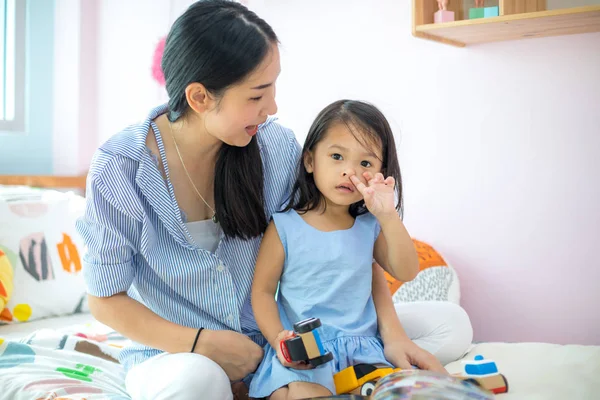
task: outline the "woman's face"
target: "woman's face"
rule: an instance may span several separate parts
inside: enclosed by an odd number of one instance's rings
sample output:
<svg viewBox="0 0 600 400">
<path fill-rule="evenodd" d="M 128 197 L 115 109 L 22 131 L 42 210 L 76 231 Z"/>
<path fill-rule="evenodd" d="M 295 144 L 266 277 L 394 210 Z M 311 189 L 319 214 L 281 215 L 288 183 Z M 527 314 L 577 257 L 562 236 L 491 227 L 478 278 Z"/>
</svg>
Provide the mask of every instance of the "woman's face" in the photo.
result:
<svg viewBox="0 0 600 400">
<path fill-rule="evenodd" d="M 275 84 L 280 72 L 280 57 L 277 45 L 272 45 L 271 49 L 267 54 L 261 64 L 243 81 L 227 89 L 217 105 L 203 116 L 205 127 L 209 134 L 229 145 L 241 147 L 248 145 L 251 139 L 257 132 L 258 126 L 266 121 L 268 116 L 277 113 L 277 108 L 275 97 Z"/>
</svg>

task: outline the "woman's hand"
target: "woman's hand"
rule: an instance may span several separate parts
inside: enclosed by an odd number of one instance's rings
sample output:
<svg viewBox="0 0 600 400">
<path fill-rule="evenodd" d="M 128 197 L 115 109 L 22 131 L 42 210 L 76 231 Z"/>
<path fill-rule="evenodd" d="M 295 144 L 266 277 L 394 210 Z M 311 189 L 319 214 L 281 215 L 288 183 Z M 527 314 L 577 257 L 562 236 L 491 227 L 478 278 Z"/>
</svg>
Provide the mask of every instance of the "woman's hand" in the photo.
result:
<svg viewBox="0 0 600 400">
<path fill-rule="evenodd" d="M 435 356 L 419 347 L 412 341 L 407 339 L 405 340 L 396 340 L 384 343 L 384 354 L 387 360 L 395 366 L 395 367 L 403 369 L 411 369 L 415 366 L 421 369 L 447 374 L 447 372 Z"/>
<path fill-rule="evenodd" d="M 256 370 L 263 357 L 263 351 L 261 347 L 244 335 L 233 331 L 225 330 L 214 331 L 205 329 L 201 333 L 194 352 L 203 355 L 216 362 L 226 373 L 231 381 L 238 381 Z"/>
<path fill-rule="evenodd" d="M 366 207 L 375 217 L 379 218 L 394 214 L 397 214 L 395 206 L 395 181 L 393 177 L 389 177 L 385 178 L 380 172 L 374 175 L 366 171 L 363 175 L 367 182 L 367 186 L 355 175 L 350 176 L 350 179 L 359 192 L 362 194 Z"/>
<path fill-rule="evenodd" d="M 294 336 L 293 331 L 283 330 L 278 335 L 275 340 L 276 347 L 275 348 L 278 358 L 280 362 L 284 367 L 298 369 L 311 369 L 312 366 L 303 362 L 297 362 L 299 361 L 292 362 L 288 362 L 283 355 L 281 348 L 281 342 Z"/>
</svg>

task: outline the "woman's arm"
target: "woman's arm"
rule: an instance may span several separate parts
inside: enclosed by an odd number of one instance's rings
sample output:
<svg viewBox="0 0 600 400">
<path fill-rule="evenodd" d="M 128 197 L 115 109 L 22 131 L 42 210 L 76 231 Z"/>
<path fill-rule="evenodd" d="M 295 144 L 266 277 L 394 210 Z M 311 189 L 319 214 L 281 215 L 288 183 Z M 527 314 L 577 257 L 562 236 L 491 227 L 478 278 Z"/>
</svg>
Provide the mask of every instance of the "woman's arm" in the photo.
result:
<svg viewBox="0 0 600 400">
<path fill-rule="evenodd" d="M 172 353 L 191 352 L 198 329 L 179 325 L 160 317 L 142 304 L 131 298 L 125 293 L 119 293 L 112 296 L 102 298 L 88 295 L 90 311 L 97 320 L 111 327 L 126 337 L 150 347 Z M 218 331 L 203 329 L 193 352 L 211 359 L 221 366 L 231 380 L 236 381 L 255 371 L 263 356 L 262 349 L 245 335 L 233 331 L 223 330 Z"/>
<path fill-rule="evenodd" d="M 252 302 L 253 312 L 258 326 L 265 337 L 274 349 L 277 349 L 279 345 L 277 342 L 278 336 L 284 329 L 280 319 L 279 311 L 275 299 L 275 295 L 278 283 L 281 276 L 285 259 L 285 252 L 274 223 L 271 221 L 263 237 L 257 259 L 256 264 L 252 289 Z"/>
<path fill-rule="evenodd" d="M 100 322 L 114 329 L 126 337 L 150 347 L 171 353 L 190 352 L 196 333 L 198 329 L 181 326 L 160 317 L 142 304 L 131 298 L 125 293 L 119 293 L 109 297 L 98 297 L 88 294 L 88 300 L 91 313 Z"/>
<path fill-rule="evenodd" d="M 105 183 L 100 175 L 90 174 L 87 183 L 85 215 L 78 220 L 77 227 L 85 241 L 87 249 L 83 261 L 90 309 L 95 318 L 129 338 L 150 347 L 172 353 L 192 351 L 193 344 L 199 327 L 187 327 L 176 324 L 156 314 L 145 306 L 129 297 L 126 293 L 132 283 L 136 273 L 135 269 L 134 258 L 138 251 L 136 245 L 140 239 L 139 228 L 135 207 L 119 202 L 120 197 L 113 191 L 133 190 L 126 186 L 117 187 Z M 262 357 L 262 349 L 245 335 L 232 331 L 219 331 L 203 330 L 194 349 L 195 352 L 210 358 L 221 366 L 232 380 L 240 379 L 255 370 Z M 118 167 L 109 171 L 106 166 L 102 171 L 116 175 L 123 173 Z"/>
</svg>

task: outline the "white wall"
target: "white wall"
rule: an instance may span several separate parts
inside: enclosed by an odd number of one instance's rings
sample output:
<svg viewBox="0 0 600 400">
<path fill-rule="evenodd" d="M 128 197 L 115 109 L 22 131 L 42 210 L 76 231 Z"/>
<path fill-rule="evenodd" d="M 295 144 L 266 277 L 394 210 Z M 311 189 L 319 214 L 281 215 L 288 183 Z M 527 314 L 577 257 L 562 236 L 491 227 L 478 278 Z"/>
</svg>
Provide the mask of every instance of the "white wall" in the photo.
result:
<svg viewBox="0 0 600 400">
<path fill-rule="evenodd" d="M 600 238 L 600 162 L 595 158 L 600 152 L 600 76 L 600 33 L 499 43 L 459 49 L 411 37 L 410 1 L 374 0 L 248 0 L 250 6 L 273 25 L 281 40 L 283 70 L 278 86 L 279 117 L 303 140 L 313 118 L 327 103 L 343 97 L 365 99 L 375 103 L 387 114 L 396 132 L 405 184 L 406 225 L 413 235 L 433 245 L 458 269 L 462 284 L 463 304 L 471 316 L 477 340 L 573 342 L 600 344 L 600 296 L 596 287 L 600 279 L 600 262 L 594 251 Z M 155 43 L 190 0 L 160 0 L 151 5 L 141 0 L 103 0 L 99 2 L 97 142 L 86 145 L 94 147 L 125 126 L 143 118 L 151 108 L 164 99 L 164 93 L 151 79 L 150 66 Z"/>
<path fill-rule="evenodd" d="M 463 303 L 472 318 L 476 340 L 573 342 L 600 344 L 600 259 L 595 252 L 600 235 L 600 140 L 600 33 L 500 43 L 459 49 L 411 37 L 411 2 L 346 0 L 265 0 L 260 14 L 273 25 L 283 44 L 283 71 L 277 88 L 281 118 L 294 129 L 302 142 L 314 115 L 330 101 L 344 97 L 370 100 L 383 109 L 396 131 L 405 184 L 405 223 L 412 234 L 438 248 L 459 271 L 463 288 Z"/>
<path fill-rule="evenodd" d="M 151 72 L 152 57 L 157 43 L 161 37 L 167 34 L 170 24 L 171 4 L 169 0 L 153 1 L 151 7 L 147 0 L 101 0 L 99 6 L 100 21 L 98 43 L 99 70 L 98 79 L 99 84 L 98 107 L 99 112 L 98 135 L 101 142 L 127 126 L 145 118 L 151 109 L 162 101 L 162 91 L 152 79 Z"/>
</svg>

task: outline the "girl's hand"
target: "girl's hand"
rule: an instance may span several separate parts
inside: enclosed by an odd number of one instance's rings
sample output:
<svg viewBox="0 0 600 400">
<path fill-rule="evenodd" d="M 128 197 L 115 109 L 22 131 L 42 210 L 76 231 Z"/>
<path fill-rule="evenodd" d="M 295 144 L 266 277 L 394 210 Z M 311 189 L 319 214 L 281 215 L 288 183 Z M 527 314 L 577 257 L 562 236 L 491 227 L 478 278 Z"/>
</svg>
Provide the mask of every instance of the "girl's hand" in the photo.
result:
<svg viewBox="0 0 600 400">
<path fill-rule="evenodd" d="M 294 336 L 293 331 L 283 330 L 278 335 L 275 340 L 275 343 L 278 345 L 275 347 L 277 354 L 277 356 L 281 364 L 285 367 L 297 369 L 303 369 L 303 370 L 312 368 L 312 366 L 303 362 L 288 362 L 283 355 L 281 348 L 281 343 L 286 340 Z"/>
<path fill-rule="evenodd" d="M 395 367 L 403 369 L 412 369 L 412 366 L 416 366 L 420 369 L 443 373 L 446 374 L 448 373 L 435 356 L 418 346 L 412 340 L 395 340 L 384 344 L 384 354 L 387 360 L 395 366 Z"/>
<path fill-rule="evenodd" d="M 397 215 L 395 204 L 395 181 L 393 177 L 388 177 L 384 179 L 384 176 L 380 173 L 375 174 L 375 176 L 368 172 L 364 172 L 363 175 L 367 182 L 367 185 L 361 182 L 359 178 L 354 175 L 350 176 L 350 179 L 359 192 L 362 194 L 367 209 L 377 218 L 384 217 L 391 215 Z"/>
</svg>

